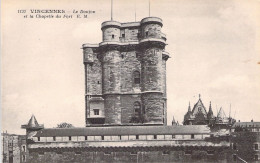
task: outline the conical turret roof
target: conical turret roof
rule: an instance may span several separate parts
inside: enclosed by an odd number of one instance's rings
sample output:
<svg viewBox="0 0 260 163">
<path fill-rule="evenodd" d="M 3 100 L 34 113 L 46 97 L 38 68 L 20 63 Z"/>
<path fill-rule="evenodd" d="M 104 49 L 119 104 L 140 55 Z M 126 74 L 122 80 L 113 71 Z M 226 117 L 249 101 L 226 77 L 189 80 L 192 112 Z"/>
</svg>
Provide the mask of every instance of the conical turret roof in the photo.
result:
<svg viewBox="0 0 260 163">
<path fill-rule="evenodd" d="M 190 101 L 189 103 L 188 112 L 191 112 Z"/>
<path fill-rule="evenodd" d="M 34 115 L 32 115 L 27 125 L 29 127 L 39 127 L 39 125 Z"/>
<path fill-rule="evenodd" d="M 217 117 L 222 119 L 226 118 L 226 116 L 224 110 L 221 108 L 223 107 L 221 107 L 218 113 Z"/>
<path fill-rule="evenodd" d="M 190 105 L 190 101 L 189 104 L 188 110 L 184 117 L 184 121 L 190 119 L 192 114 Z"/>
<path fill-rule="evenodd" d="M 33 114 L 27 124 L 23 125 L 22 124 L 22 128 L 29 129 L 39 129 L 44 128 L 42 124 L 41 126 L 37 121 L 34 115 Z"/>
<path fill-rule="evenodd" d="M 208 118 L 212 118 L 213 117 L 213 113 L 211 105 L 211 100 L 210 103 L 208 114 Z"/>
</svg>

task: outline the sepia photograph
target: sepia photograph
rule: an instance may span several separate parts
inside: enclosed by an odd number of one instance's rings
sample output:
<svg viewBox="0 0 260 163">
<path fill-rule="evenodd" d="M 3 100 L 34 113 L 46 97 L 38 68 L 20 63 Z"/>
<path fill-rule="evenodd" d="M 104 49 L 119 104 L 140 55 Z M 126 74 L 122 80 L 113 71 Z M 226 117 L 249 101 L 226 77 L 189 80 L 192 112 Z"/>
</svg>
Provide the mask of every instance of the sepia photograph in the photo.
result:
<svg viewBox="0 0 260 163">
<path fill-rule="evenodd" d="M 2 0 L 1 7 L 1 163 L 83 163 L 88 162 L 107 163 L 162 163 L 170 162 L 223 163 L 237 162 L 246 163 L 260 163 L 260 0 L 228 0 L 147 0 L 141 1 L 131 0 Z"/>
</svg>

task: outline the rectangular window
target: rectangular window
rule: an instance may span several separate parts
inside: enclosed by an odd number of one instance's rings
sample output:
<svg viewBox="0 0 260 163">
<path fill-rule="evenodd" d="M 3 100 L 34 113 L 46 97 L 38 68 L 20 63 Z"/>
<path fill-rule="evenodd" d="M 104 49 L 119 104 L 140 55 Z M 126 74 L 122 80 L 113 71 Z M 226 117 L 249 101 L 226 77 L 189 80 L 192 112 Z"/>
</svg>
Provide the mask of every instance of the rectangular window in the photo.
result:
<svg viewBox="0 0 260 163">
<path fill-rule="evenodd" d="M 213 155 L 214 154 L 214 150 L 208 150 L 207 153 L 209 155 Z"/>
<path fill-rule="evenodd" d="M 112 153 L 109 151 L 104 152 L 105 155 L 110 155 Z"/>
<path fill-rule="evenodd" d="M 185 153 L 185 155 L 191 155 L 192 153 L 192 151 L 190 150 L 186 150 Z"/>
<path fill-rule="evenodd" d="M 54 135 L 53 137 L 53 141 L 56 141 L 56 137 Z"/>
<path fill-rule="evenodd" d="M 88 140 L 87 136 L 85 136 L 85 140 Z"/>
<path fill-rule="evenodd" d="M 99 115 L 99 109 L 94 109 L 94 115 Z"/>
<path fill-rule="evenodd" d="M 175 135 L 172 135 L 172 139 L 175 139 Z"/>
<path fill-rule="evenodd" d="M 71 141 L 71 136 L 69 136 L 69 141 Z"/>
<path fill-rule="evenodd" d="M 121 140 L 121 135 L 117 136 L 119 137 L 119 140 Z"/>
<path fill-rule="evenodd" d="M 104 136 L 101 136 L 101 140 L 104 140 Z"/>
<path fill-rule="evenodd" d="M 38 141 L 40 141 L 40 137 L 36 137 L 38 138 Z"/>
<path fill-rule="evenodd" d="M 76 155 L 80 155 L 82 153 L 80 151 L 76 151 L 75 153 Z"/>
<path fill-rule="evenodd" d="M 157 135 L 154 135 L 154 139 L 157 139 Z"/>
<path fill-rule="evenodd" d="M 163 151 L 163 155 L 169 155 L 170 153 L 170 151 L 166 150 L 168 151 Z"/>
<path fill-rule="evenodd" d="M 123 39 L 125 36 L 125 34 L 122 34 Z"/>
<path fill-rule="evenodd" d="M 136 135 L 136 139 L 138 140 L 139 139 L 139 135 Z"/>
<path fill-rule="evenodd" d="M 254 144 L 254 148 L 255 150 L 259 150 L 259 148 L 258 144 Z"/>
<path fill-rule="evenodd" d="M 191 139 L 194 139 L 194 134 L 191 134 Z"/>
<path fill-rule="evenodd" d="M 258 155 L 255 155 L 255 160 L 258 161 L 259 159 Z"/>
</svg>

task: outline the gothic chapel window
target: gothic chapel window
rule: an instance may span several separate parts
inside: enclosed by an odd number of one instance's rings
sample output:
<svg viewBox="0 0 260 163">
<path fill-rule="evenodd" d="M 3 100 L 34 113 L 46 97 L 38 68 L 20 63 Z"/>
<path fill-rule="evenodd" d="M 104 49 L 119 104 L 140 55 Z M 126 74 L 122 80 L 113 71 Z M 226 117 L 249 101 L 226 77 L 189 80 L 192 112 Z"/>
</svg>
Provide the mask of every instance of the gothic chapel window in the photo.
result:
<svg viewBox="0 0 260 163">
<path fill-rule="evenodd" d="M 141 108 L 141 106 L 139 102 L 135 102 L 134 105 L 134 111 L 135 115 L 139 115 Z"/>
<path fill-rule="evenodd" d="M 134 71 L 133 75 L 134 79 L 134 84 L 140 84 L 140 72 L 138 71 Z"/>
</svg>

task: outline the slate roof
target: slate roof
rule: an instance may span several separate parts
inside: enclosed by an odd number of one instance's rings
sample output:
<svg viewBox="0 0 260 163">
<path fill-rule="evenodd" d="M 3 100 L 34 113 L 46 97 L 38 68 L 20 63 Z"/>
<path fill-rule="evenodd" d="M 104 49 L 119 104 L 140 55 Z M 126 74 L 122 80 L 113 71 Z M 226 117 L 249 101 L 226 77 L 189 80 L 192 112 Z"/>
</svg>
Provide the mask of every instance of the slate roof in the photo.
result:
<svg viewBox="0 0 260 163">
<path fill-rule="evenodd" d="M 232 128 L 239 127 L 260 127 L 260 122 L 235 122 L 232 127 Z"/>
<path fill-rule="evenodd" d="M 42 123 L 41 126 L 37 121 L 34 115 L 32 115 L 30 119 L 26 125 L 22 125 L 22 128 L 43 128 L 43 127 Z"/>
<path fill-rule="evenodd" d="M 206 108 L 203 103 L 201 99 L 199 98 L 198 102 L 195 104 L 193 108 L 192 112 L 193 114 L 195 109 L 200 103 L 202 106 L 202 107 L 205 111 L 207 114 Z"/>
<path fill-rule="evenodd" d="M 74 128 L 53 128 L 43 129 L 37 132 L 34 136 L 37 137 L 42 137 L 63 136 L 94 136 L 105 135 L 109 136 L 114 135 L 154 135 L 159 135 L 166 134 L 164 135 L 181 134 L 179 135 L 186 134 L 209 134 L 210 132 L 210 128 L 205 125 L 188 125 L 186 126 L 124 126 L 102 127 L 96 127 Z"/>
</svg>

